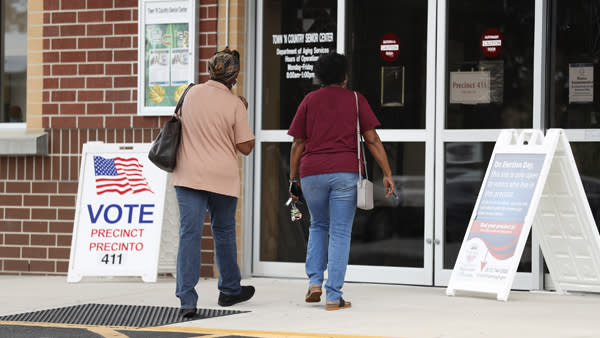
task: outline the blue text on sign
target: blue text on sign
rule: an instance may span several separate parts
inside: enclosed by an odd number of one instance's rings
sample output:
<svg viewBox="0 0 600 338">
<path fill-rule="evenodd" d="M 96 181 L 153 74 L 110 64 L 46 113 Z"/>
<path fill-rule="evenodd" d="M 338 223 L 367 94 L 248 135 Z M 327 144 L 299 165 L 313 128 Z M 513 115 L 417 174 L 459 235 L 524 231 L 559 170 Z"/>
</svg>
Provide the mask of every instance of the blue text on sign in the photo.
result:
<svg viewBox="0 0 600 338">
<path fill-rule="evenodd" d="M 95 211 L 93 205 L 87 204 L 90 219 L 92 224 L 96 224 L 102 215 L 104 221 L 109 224 L 114 224 L 120 222 L 123 218 L 124 214 L 127 218 L 127 223 L 132 225 L 134 216 L 137 216 L 138 223 L 143 224 L 153 223 L 153 220 L 147 218 L 153 215 L 154 204 L 126 204 L 122 205 L 116 204 L 111 204 L 106 206 L 103 204 L 99 205 Z"/>
</svg>

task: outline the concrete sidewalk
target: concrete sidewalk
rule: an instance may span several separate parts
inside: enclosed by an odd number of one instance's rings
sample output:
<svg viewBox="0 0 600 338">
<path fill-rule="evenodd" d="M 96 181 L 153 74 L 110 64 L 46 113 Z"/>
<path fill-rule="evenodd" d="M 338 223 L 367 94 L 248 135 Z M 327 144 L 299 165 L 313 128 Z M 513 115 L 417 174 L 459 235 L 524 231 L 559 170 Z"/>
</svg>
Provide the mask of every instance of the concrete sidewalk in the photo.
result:
<svg viewBox="0 0 600 338">
<path fill-rule="evenodd" d="M 244 285 L 251 284 L 256 287 L 256 296 L 251 300 L 231 308 L 252 312 L 174 324 L 173 326 L 212 329 L 318 334 L 343 334 L 353 336 L 374 336 L 419 338 L 522 337 L 567 338 L 600 337 L 600 324 L 597 319 L 600 308 L 600 294 L 579 294 L 559 295 L 552 293 L 511 292 L 508 303 L 489 298 L 459 296 L 447 297 L 444 288 L 348 283 L 344 287 L 344 297 L 354 305 L 351 309 L 336 311 L 324 311 L 324 300 L 319 304 L 305 304 L 303 297 L 308 284 L 306 280 L 255 278 L 242 281 Z M 84 279 L 81 283 L 68 284 L 65 277 L 22 276 L 0 276 L 0 316 L 89 303 L 163 306 L 179 307 L 178 299 L 174 296 L 175 282 L 173 278 L 162 278 L 156 283 L 144 283 L 138 278 Z M 201 280 L 197 287 L 200 297 L 198 307 L 218 309 L 216 279 Z"/>
</svg>

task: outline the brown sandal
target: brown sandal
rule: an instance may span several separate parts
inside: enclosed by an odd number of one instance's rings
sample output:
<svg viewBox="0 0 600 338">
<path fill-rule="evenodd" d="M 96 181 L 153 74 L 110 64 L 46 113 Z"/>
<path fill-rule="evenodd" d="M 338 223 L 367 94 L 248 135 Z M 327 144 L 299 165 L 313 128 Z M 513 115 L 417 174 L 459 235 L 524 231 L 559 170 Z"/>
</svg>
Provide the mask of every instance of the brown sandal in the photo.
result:
<svg viewBox="0 0 600 338">
<path fill-rule="evenodd" d="M 347 301 L 344 301 L 344 299 L 340 297 L 340 299 L 339 303 L 327 303 L 326 306 L 326 310 L 329 311 L 342 309 L 351 307 L 351 302 Z"/>
<path fill-rule="evenodd" d="M 305 297 L 305 301 L 310 303 L 313 302 L 320 302 L 320 299 L 322 292 L 321 286 L 317 285 L 314 285 L 309 287 L 308 291 Z"/>
</svg>

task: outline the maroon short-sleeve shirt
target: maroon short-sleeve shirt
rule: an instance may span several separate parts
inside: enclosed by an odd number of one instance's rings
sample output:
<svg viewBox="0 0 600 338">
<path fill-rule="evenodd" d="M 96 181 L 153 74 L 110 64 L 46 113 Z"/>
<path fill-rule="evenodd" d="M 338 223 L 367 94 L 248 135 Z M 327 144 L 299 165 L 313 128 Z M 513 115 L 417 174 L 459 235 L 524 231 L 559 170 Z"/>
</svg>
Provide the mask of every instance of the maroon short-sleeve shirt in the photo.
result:
<svg viewBox="0 0 600 338">
<path fill-rule="evenodd" d="M 308 93 L 300 104 L 288 132 L 293 137 L 305 140 L 305 148 L 300 161 L 300 177 L 337 172 L 358 172 L 356 120 L 356 103 L 353 91 L 338 87 L 330 86 Z M 360 127 L 361 133 L 375 128 L 380 124 L 364 96 L 357 92 L 358 97 L 360 116 Z"/>
</svg>

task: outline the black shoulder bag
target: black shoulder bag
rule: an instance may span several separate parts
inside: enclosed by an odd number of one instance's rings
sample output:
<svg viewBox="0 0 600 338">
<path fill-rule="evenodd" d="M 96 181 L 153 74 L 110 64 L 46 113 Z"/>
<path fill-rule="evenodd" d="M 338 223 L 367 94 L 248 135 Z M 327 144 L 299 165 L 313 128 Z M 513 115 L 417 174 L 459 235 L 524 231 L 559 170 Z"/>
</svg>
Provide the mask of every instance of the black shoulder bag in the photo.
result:
<svg viewBox="0 0 600 338">
<path fill-rule="evenodd" d="M 168 172 L 172 172 L 174 170 L 176 163 L 177 150 L 181 139 L 181 121 L 180 121 L 182 105 L 186 94 L 191 87 L 195 85 L 194 83 L 190 83 L 182 94 L 177 103 L 173 117 L 170 120 L 166 121 L 162 129 L 154 141 L 148 154 L 149 160 L 161 169 Z"/>
</svg>

